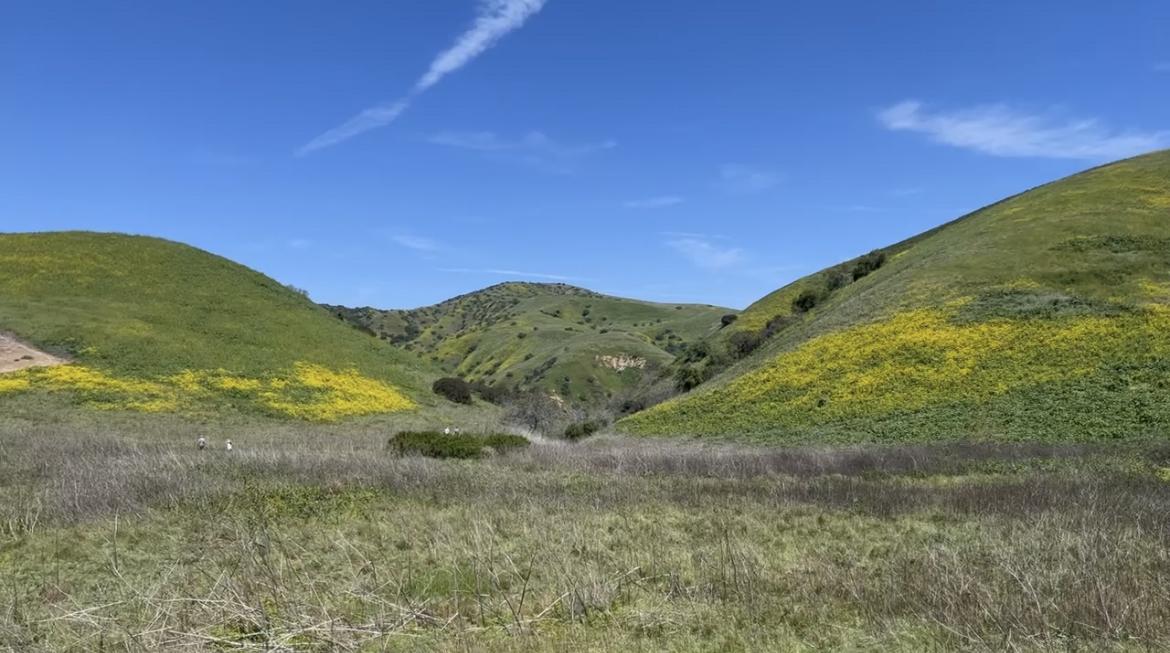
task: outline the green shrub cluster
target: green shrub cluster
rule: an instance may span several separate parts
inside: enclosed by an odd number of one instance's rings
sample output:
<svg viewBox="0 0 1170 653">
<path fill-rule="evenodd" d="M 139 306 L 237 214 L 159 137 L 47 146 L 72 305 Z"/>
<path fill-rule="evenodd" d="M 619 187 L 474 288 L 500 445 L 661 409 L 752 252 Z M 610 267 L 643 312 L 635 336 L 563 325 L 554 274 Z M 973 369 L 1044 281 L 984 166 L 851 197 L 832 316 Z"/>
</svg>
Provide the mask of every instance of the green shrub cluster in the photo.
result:
<svg viewBox="0 0 1170 653">
<path fill-rule="evenodd" d="M 579 440 L 590 436 L 596 433 L 605 427 L 605 422 L 598 420 L 585 420 L 587 421 L 577 422 L 570 425 L 564 430 L 564 437 L 569 440 Z"/>
<path fill-rule="evenodd" d="M 467 382 L 460 378 L 456 377 L 445 377 L 437 380 L 433 383 L 432 388 L 434 393 L 444 397 L 453 402 L 464 404 L 472 404 L 471 386 Z"/>
<path fill-rule="evenodd" d="M 886 261 L 887 257 L 884 251 L 879 250 L 875 250 L 857 260 L 853 265 L 851 271 L 852 280 L 856 281 L 868 275 L 882 266 Z"/>
<path fill-rule="evenodd" d="M 476 459 L 485 456 L 490 450 L 499 453 L 524 448 L 530 445 L 528 440 L 521 436 L 509 434 L 492 434 L 486 435 L 464 434 L 447 434 L 435 431 L 420 431 L 416 432 L 401 432 L 393 436 L 388 443 L 388 448 L 399 455 L 415 455 L 443 459 Z"/>
<path fill-rule="evenodd" d="M 480 380 L 469 384 L 470 389 L 484 401 L 497 405 L 501 405 L 514 395 L 515 390 L 502 383 L 494 384 L 489 384 L 484 381 Z"/>
</svg>

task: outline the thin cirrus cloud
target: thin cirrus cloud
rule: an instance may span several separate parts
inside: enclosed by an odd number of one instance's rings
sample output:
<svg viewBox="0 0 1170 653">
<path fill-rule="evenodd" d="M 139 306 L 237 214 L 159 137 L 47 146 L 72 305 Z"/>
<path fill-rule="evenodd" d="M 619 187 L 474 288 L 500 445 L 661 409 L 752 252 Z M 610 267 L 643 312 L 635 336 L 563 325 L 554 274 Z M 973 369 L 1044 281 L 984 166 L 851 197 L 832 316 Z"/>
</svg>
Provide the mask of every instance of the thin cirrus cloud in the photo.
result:
<svg viewBox="0 0 1170 653">
<path fill-rule="evenodd" d="M 1052 112 L 1045 114 L 1030 113 L 1002 104 L 985 105 L 950 111 L 928 111 L 919 101 L 907 100 L 881 110 L 878 114 L 878 121 L 889 130 L 919 133 L 934 142 L 1002 157 L 1029 157 L 1088 160 L 1107 160 L 1123 158 L 1170 146 L 1170 132 L 1121 131 L 1109 128 L 1096 119 L 1076 119 L 1060 118 Z"/>
<path fill-rule="evenodd" d="M 628 209 L 658 209 L 676 206 L 683 203 L 686 200 L 682 197 L 674 195 L 664 195 L 632 200 L 624 202 L 623 206 Z"/>
<path fill-rule="evenodd" d="M 1163 73 L 1170 73 L 1170 61 L 1162 61 L 1154 64 L 1152 69 L 1156 72 Z"/>
<path fill-rule="evenodd" d="M 508 269 L 490 268 L 439 268 L 438 270 L 442 272 L 498 276 L 517 278 L 527 278 L 563 282 L 576 281 L 580 281 L 581 279 L 574 277 L 556 274 L 520 271 Z"/>
<path fill-rule="evenodd" d="M 349 120 L 321 134 L 304 145 L 296 153 L 301 156 L 335 145 L 368 131 L 390 124 L 409 108 L 412 102 L 447 76 L 465 66 L 494 45 L 506 35 L 522 26 L 531 17 L 542 9 L 547 0 L 481 0 L 479 12 L 472 26 L 460 35 L 451 47 L 437 55 L 428 69 L 403 98 L 366 109 Z"/>
<path fill-rule="evenodd" d="M 760 193 L 772 189 L 781 182 L 781 175 L 775 171 L 741 164 L 730 163 L 720 167 L 717 186 L 726 192 L 733 194 L 751 194 Z"/>
<path fill-rule="evenodd" d="M 420 252 L 429 253 L 437 252 L 443 248 L 442 244 L 429 238 L 405 234 L 391 235 L 391 240 L 400 246 L 409 249 Z"/>
<path fill-rule="evenodd" d="M 511 139 L 490 131 L 470 132 L 447 131 L 434 134 L 427 138 L 428 143 L 449 148 L 473 151 L 511 159 L 556 171 L 568 171 L 583 158 L 618 147 L 612 139 L 593 143 L 571 144 L 560 142 L 539 131 L 531 131 L 517 138 Z"/>
<path fill-rule="evenodd" d="M 727 247 L 716 244 L 698 234 L 692 234 L 668 238 L 666 245 L 698 267 L 710 270 L 720 270 L 740 265 L 746 261 L 746 256 L 742 249 L 731 247 Z"/>
</svg>

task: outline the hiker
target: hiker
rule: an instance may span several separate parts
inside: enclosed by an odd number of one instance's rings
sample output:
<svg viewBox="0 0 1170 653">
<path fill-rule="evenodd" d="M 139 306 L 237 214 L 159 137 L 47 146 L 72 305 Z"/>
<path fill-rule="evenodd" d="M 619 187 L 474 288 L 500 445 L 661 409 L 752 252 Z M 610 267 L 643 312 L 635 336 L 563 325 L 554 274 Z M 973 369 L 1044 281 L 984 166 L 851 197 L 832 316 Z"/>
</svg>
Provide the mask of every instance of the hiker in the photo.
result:
<svg viewBox="0 0 1170 653">
<path fill-rule="evenodd" d="M 231 452 L 233 449 L 233 445 L 231 440 L 227 440 L 225 444 L 225 448 L 227 452 Z"/>
<path fill-rule="evenodd" d="M 197 446 L 198 450 L 202 451 L 206 449 L 208 445 L 207 441 L 205 437 L 199 437 L 197 440 Z"/>
</svg>

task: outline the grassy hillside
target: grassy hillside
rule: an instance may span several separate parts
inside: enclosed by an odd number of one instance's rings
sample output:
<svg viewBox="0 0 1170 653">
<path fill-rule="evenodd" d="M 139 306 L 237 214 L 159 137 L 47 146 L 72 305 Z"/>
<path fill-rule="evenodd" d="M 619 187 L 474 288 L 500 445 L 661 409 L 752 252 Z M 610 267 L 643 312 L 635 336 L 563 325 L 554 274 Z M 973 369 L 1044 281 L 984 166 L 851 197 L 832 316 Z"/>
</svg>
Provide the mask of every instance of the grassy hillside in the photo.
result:
<svg viewBox="0 0 1170 653">
<path fill-rule="evenodd" d="M 883 440 L 970 436 L 1066 438 L 1117 437 L 1170 433 L 1170 254 L 1170 152 L 1160 152 L 1099 168 L 1029 191 L 874 254 L 868 273 L 855 277 L 856 260 L 795 282 L 750 306 L 718 340 L 753 352 L 721 376 L 692 393 L 625 420 L 628 430 L 646 434 L 752 435 L 763 438 L 800 439 Z"/>
<path fill-rule="evenodd" d="M 575 401 L 587 402 L 601 399 L 640 382 L 646 375 L 670 363 L 687 344 L 702 340 L 720 329 L 721 317 L 734 311 L 713 306 L 658 304 L 606 296 L 563 284 L 504 283 L 429 307 L 411 310 L 393 310 L 330 308 L 343 317 L 469 380 L 523 388 L 541 388 Z"/>
<path fill-rule="evenodd" d="M 238 412 L 321 420 L 408 410 L 420 399 L 430 401 L 426 386 L 429 366 L 346 325 L 299 293 L 257 272 L 192 247 L 153 238 L 88 233 L 0 234 L 0 330 L 73 361 L 71 365 L 27 370 L 0 376 L 0 405 L 52 394 L 93 408 L 150 411 Z"/>
</svg>

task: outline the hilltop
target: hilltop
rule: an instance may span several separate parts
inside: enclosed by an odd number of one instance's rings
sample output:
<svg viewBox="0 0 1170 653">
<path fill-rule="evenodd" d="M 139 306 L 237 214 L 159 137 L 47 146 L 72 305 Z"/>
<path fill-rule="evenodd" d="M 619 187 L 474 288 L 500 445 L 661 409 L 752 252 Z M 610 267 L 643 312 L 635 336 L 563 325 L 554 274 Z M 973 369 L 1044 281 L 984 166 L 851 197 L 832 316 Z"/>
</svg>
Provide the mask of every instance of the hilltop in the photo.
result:
<svg viewBox="0 0 1170 653">
<path fill-rule="evenodd" d="M 1038 438 L 1101 438 L 1165 434 L 1170 427 L 1170 402 L 1165 401 L 1170 383 L 1170 152 L 1160 152 L 1097 168 L 1023 193 L 908 240 L 794 282 L 756 302 L 711 343 L 743 359 L 695 391 L 624 420 L 623 428 L 644 434 L 747 435 L 765 439 L 824 440 L 891 440 L 963 437 Z"/>
<path fill-rule="evenodd" d="M 0 405 L 49 397 L 100 409 L 122 409 L 151 412 L 238 413 L 321 420 L 409 410 L 432 400 L 427 384 L 438 372 L 420 360 L 347 326 L 298 291 L 234 262 L 185 245 L 149 237 L 79 232 L 0 235 L 0 329 L 41 352 L 71 364 L 24 369 L 0 375 Z"/>
<path fill-rule="evenodd" d="M 735 311 L 707 305 L 653 303 L 615 297 L 564 284 L 508 282 L 456 297 L 433 306 L 408 310 L 386 310 L 329 306 L 337 315 L 469 381 L 522 389 L 540 389 L 574 402 L 593 403 L 639 385 L 671 363 L 685 347 L 715 334 L 722 327 L 722 317 Z"/>
</svg>

